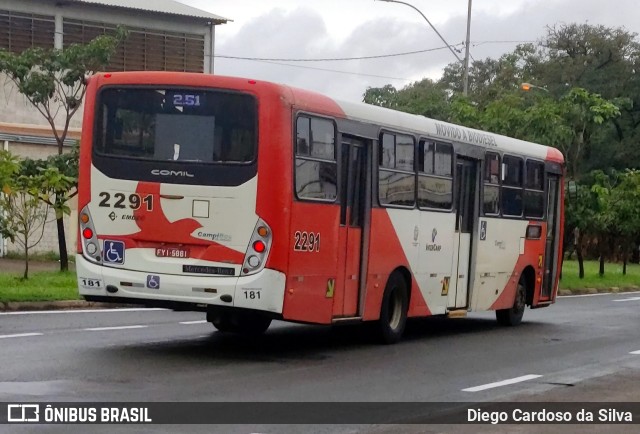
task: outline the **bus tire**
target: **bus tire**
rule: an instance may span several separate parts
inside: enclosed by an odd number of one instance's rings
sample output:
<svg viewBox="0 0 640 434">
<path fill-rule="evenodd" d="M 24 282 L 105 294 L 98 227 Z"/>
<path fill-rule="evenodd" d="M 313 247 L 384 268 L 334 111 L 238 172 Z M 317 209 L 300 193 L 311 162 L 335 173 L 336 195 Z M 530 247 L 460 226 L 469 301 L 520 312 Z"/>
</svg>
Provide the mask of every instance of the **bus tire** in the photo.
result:
<svg viewBox="0 0 640 434">
<path fill-rule="evenodd" d="M 266 317 L 253 313 L 238 313 L 232 314 L 228 312 L 207 315 L 207 320 L 212 323 L 215 328 L 221 332 L 235 333 L 251 335 L 256 335 L 264 333 L 269 327 L 271 323 L 271 318 Z"/>
<path fill-rule="evenodd" d="M 514 304 L 511 308 L 506 309 L 496 310 L 496 318 L 498 323 L 503 326 L 515 326 L 521 324 L 526 304 L 526 287 L 522 279 L 521 279 L 518 284 L 515 297 Z"/>
<path fill-rule="evenodd" d="M 383 344 L 393 344 L 398 342 L 402 337 L 406 324 L 408 308 L 408 293 L 406 281 L 399 273 L 393 273 L 389 278 L 384 291 L 381 308 L 380 318 L 377 323 L 378 327 L 379 336 Z"/>
</svg>

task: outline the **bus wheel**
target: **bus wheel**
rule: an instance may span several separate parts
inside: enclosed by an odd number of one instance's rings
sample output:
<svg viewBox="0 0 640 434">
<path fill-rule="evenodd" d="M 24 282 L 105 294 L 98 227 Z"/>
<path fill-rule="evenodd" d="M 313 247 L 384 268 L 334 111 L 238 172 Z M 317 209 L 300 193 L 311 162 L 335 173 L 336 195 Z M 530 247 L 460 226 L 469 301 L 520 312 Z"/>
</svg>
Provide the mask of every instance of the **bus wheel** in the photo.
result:
<svg viewBox="0 0 640 434">
<path fill-rule="evenodd" d="M 255 335 L 264 333 L 271 324 L 272 319 L 253 313 L 239 312 L 235 313 L 225 312 L 207 312 L 207 321 L 212 323 L 217 330 L 224 332 L 246 334 L 251 334 Z"/>
<path fill-rule="evenodd" d="M 398 342 L 401 338 L 405 328 L 407 318 L 408 304 L 408 299 L 407 286 L 403 277 L 399 273 L 395 273 L 390 276 L 385 289 L 382 302 L 380 318 L 378 322 L 379 335 L 383 343 L 388 344 L 393 344 Z"/>
<path fill-rule="evenodd" d="M 526 288 L 523 281 L 521 279 L 517 287 L 516 294 L 513 307 L 506 309 L 496 310 L 496 319 L 499 324 L 505 326 L 515 326 L 521 323 L 526 305 Z"/>
</svg>

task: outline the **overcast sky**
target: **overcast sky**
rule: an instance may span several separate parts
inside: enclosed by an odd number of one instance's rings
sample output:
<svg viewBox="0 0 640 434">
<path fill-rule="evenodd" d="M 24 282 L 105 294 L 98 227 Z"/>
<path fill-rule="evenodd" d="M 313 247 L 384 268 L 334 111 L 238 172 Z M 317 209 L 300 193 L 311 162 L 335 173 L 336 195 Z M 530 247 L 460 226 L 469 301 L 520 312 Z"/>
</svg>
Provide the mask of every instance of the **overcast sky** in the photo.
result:
<svg viewBox="0 0 640 434">
<path fill-rule="evenodd" d="M 371 0 L 179 0 L 185 3 L 227 18 L 234 21 L 216 27 L 216 55 L 258 58 L 297 59 L 338 58 L 385 55 L 420 50 L 435 50 L 422 53 L 381 59 L 323 62 L 285 62 L 266 63 L 262 61 L 215 58 L 216 74 L 240 76 L 277 82 L 318 91 L 343 100 L 360 101 L 367 87 L 379 87 L 389 83 L 399 88 L 424 77 L 439 78 L 444 66 L 457 60 L 422 17 L 408 6 Z M 635 0 L 473 0 L 471 24 L 471 54 L 474 59 L 495 58 L 514 49 L 518 42 L 535 41 L 546 34 L 546 26 L 558 23 L 585 23 L 624 27 L 631 31 L 640 33 L 640 2 Z M 464 57 L 463 43 L 466 33 L 468 0 L 405 0 L 421 10 L 451 46 L 460 49 L 459 57 Z"/>
</svg>

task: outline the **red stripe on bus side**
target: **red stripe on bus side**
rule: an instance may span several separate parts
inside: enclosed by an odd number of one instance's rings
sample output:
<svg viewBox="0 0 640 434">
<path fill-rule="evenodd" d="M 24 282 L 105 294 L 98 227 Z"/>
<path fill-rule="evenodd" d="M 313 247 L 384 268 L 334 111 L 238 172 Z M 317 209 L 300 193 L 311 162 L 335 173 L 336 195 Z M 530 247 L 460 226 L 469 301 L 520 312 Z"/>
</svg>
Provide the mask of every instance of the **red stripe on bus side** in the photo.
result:
<svg viewBox="0 0 640 434">
<path fill-rule="evenodd" d="M 398 267 L 404 267 L 411 271 L 409 263 L 388 213 L 384 208 L 373 208 L 371 218 L 371 230 L 366 296 L 363 320 L 379 320 L 382 299 L 387 281 L 391 273 Z M 411 278 L 411 290 L 409 310 L 409 316 L 429 316 L 431 312 L 420 290 L 415 277 Z"/>
</svg>

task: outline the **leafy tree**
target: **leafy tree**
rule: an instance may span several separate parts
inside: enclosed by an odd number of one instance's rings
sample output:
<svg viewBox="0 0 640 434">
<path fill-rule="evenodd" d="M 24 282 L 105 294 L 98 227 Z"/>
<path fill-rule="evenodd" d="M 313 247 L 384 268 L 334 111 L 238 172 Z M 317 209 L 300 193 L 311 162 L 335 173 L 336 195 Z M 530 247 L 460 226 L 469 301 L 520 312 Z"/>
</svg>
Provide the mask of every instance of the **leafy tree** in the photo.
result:
<svg viewBox="0 0 640 434">
<path fill-rule="evenodd" d="M 512 53 L 508 53 L 497 59 L 476 60 L 471 64 L 469 74 L 469 99 L 480 108 L 484 108 L 493 101 L 502 97 L 507 93 L 511 93 L 524 82 L 535 81 L 534 72 L 537 66 L 543 60 L 533 44 L 525 44 L 517 47 Z M 447 66 L 444 70 L 443 75 L 438 83 L 448 92 L 456 94 L 462 94 L 463 69 L 458 62 Z"/>
<path fill-rule="evenodd" d="M 57 143 L 59 155 L 63 154 L 63 146 L 66 139 L 71 120 L 80 107 L 86 91 L 86 77 L 106 67 L 120 42 L 126 37 L 126 32 L 121 28 L 113 35 L 101 35 L 85 45 L 73 44 L 64 49 L 47 50 L 40 48 L 28 49 L 19 54 L 0 49 L 0 69 L 46 120 L 50 126 Z M 68 270 L 68 259 L 64 225 L 62 215 L 68 208 L 66 202 L 73 194 L 69 192 L 55 192 L 52 204 L 56 211 L 59 248 L 61 270 Z"/>
<path fill-rule="evenodd" d="M 623 274 L 626 275 L 628 258 L 635 238 L 640 232 L 640 196 L 640 171 L 629 169 L 619 175 L 619 183 L 611 193 L 611 202 L 612 212 L 614 216 L 614 225 L 615 233 L 620 237 L 623 257 Z"/>
<path fill-rule="evenodd" d="M 597 211 L 597 206 L 589 185 L 582 184 L 578 184 L 575 195 L 567 195 L 565 198 L 565 235 L 568 231 L 575 233 L 575 246 L 579 269 L 579 278 L 581 279 L 585 277 L 584 262 L 584 242 L 585 234 L 593 227 L 592 222 L 595 218 Z"/>
<path fill-rule="evenodd" d="M 569 87 L 581 87 L 612 102 L 620 108 L 620 115 L 613 119 L 614 129 L 601 129 L 591 137 L 592 146 L 585 149 L 581 170 L 585 173 L 595 169 L 640 167 L 640 149 L 638 145 L 640 137 L 640 81 L 637 73 L 640 62 L 640 45 L 636 34 L 623 28 L 611 28 L 599 25 L 581 24 L 561 24 L 547 28 L 547 34 L 539 43 L 542 63 L 542 67 L 533 70 L 535 83 L 546 87 L 556 98 L 564 94 Z"/>
<path fill-rule="evenodd" d="M 363 101 L 370 104 L 393 109 L 397 109 L 397 96 L 398 90 L 392 85 L 389 84 L 379 88 L 368 87 L 363 95 Z"/>
<path fill-rule="evenodd" d="M 605 271 L 605 259 L 607 255 L 607 240 L 615 230 L 616 217 L 614 209 L 615 199 L 614 193 L 618 180 L 617 173 L 613 172 L 608 175 L 601 171 L 597 171 L 593 173 L 595 180 L 591 190 L 595 198 L 594 205 L 594 212 L 588 221 L 590 231 L 598 237 L 599 265 L 599 275 L 604 277 Z"/>
<path fill-rule="evenodd" d="M 410 113 L 417 114 L 440 120 L 447 120 L 450 115 L 450 107 L 448 95 L 445 89 L 437 83 L 427 78 L 411 84 L 399 90 L 390 84 L 380 88 L 368 88 L 363 96 L 363 101 L 367 103 Z"/>
<path fill-rule="evenodd" d="M 614 103 L 603 98 L 582 88 L 573 88 L 569 93 L 562 97 L 560 101 L 568 127 L 571 129 L 572 135 L 571 140 L 567 142 L 565 146 L 559 146 L 567 161 L 568 173 L 570 177 L 577 177 L 580 173 L 580 165 L 585 153 L 590 152 L 592 145 L 592 138 L 595 130 L 601 126 L 607 121 L 614 119 L 620 115 L 620 109 Z"/>
<path fill-rule="evenodd" d="M 18 171 L 20 167 L 20 164 L 17 159 L 10 153 L 8 151 L 0 150 L 0 187 L 4 190 L 5 186 L 9 185 L 10 182 Z"/>
<path fill-rule="evenodd" d="M 22 162 L 22 171 L 29 176 L 37 176 L 42 173 L 47 173 L 51 174 L 52 178 L 45 178 L 46 183 L 41 186 L 41 193 L 40 198 L 56 213 L 56 220 L 70 214 L 70 209 L 67 202 L 77 194 L 79 149 L 77 145 L 69 152 L 51 156 L 45 159 L 36 160 L 28 159 Z M 50 168 L 55 168 L 58 172 L 46 172 Z"/>
</svg>

